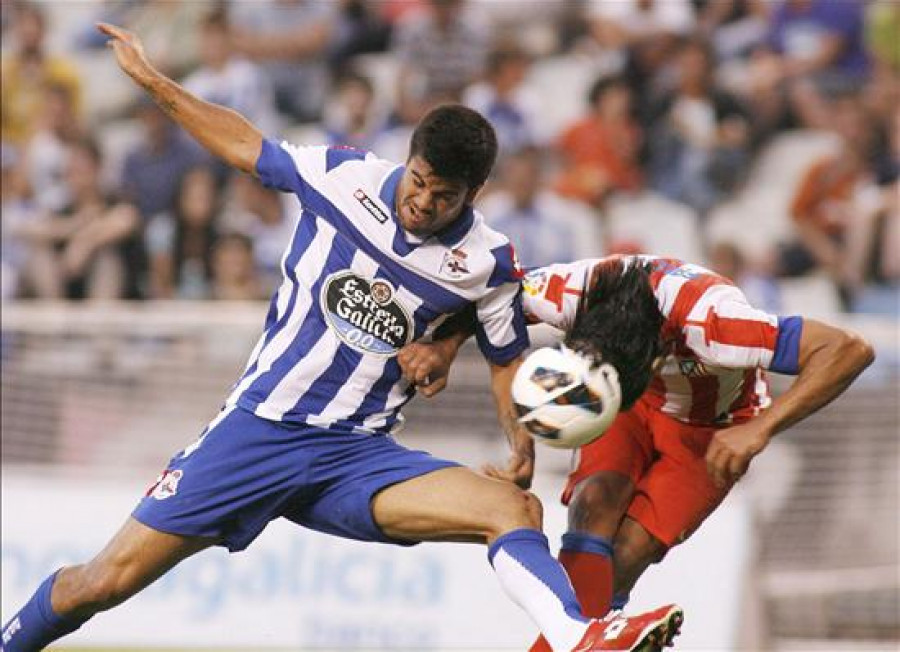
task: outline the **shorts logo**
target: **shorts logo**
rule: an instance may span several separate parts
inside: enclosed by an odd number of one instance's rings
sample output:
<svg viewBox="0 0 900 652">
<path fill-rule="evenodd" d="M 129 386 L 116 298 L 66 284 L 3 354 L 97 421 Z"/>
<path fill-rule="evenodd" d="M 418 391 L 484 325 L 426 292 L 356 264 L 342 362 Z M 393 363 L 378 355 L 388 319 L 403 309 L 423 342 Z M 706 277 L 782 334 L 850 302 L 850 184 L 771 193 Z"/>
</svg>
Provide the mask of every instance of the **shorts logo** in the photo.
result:
<svg viewBox="0 0 900 652">
<path fill-rule="evenodd" d="M 544 291 L 547 285 L 548 277 L 547 272 L 540 270 L 536 270 L 530 272 L 525 275 L 522 281 L 522 287 L 525 294 L 532 297 L 540 296 Z"/>
<path fill-rule="evenodd" d="M 456 248 L 445 253 L 439 272 L 453 279 L 458 279 L 469 273 L 466 263 L 467 255 L 462 249 Z"/>
<path fill-rule="evenodd" d="M 361 189 L 357 189 L 354 193 L 354 197 L 379 223 L 384 224 L 389 220 L 388 215 Z"/>
<path fill-rule="evenodd" d="M 177 469 L 172 471 L 167 470 L 162 473 L 154 484 L 146 491 L 146 496 L 159 500 L 163 500 L 177 494 L 178 485 L 183 476 L 183 471 Z"/>
<path fill-rule="evenodd" d="M 412 319 L 397 299 L 395 290 L 390 283 L 382 279 L 367 279 L 349 271 L 342 271 L 331 275 L 325 281 L 320 296 L 320 305 L 329 326 L 333 329 L 343 342 L 359 352 L 380 356 L 391 357 L 410 341 L 413 332 Z"/>
</svg>

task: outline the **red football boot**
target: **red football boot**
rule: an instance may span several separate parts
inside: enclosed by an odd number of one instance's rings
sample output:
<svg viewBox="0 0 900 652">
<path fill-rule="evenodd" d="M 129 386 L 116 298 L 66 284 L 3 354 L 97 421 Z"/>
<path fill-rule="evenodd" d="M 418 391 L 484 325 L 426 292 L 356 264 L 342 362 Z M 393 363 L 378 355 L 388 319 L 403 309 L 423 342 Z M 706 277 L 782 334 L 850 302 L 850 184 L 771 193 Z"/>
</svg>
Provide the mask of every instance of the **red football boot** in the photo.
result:
<svg viewBox="0 0 900 652">
<path fill-rule="evenodd" d="M 596 651 L 617 652 L 659 652 L 665 647 L 672 645 L 683 621 L 683 611 L 676 605 L 666 605 L 655 610 L 634 616 L 615 615 L 606 619 L 593 621 L 579 644 L 571 652 L 592 652 Z"/>
</svg>

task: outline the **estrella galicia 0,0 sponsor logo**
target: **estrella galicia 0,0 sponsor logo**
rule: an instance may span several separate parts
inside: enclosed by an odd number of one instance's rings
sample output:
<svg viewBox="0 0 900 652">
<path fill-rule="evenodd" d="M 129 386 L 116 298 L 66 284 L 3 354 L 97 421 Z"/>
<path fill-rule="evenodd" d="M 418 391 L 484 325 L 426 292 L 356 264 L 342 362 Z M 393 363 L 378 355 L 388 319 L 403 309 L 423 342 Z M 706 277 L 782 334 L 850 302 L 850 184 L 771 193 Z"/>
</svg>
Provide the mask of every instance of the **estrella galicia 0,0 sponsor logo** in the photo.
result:
<svg viewBox="0 0 900 652">
<path fill-rule="evenodd" d="M 329 276 L 323 285 L 320 297 L 321 307 L 329 325 L 346 344 L 359 352 L 383 356 L 394 356 L 411 338 L 413 330 L 410 316 L 397 300 L 395 291 L 391 284 L 382 279 L 371 280 L 349 271 L 341 271 Z"/>
</svg>

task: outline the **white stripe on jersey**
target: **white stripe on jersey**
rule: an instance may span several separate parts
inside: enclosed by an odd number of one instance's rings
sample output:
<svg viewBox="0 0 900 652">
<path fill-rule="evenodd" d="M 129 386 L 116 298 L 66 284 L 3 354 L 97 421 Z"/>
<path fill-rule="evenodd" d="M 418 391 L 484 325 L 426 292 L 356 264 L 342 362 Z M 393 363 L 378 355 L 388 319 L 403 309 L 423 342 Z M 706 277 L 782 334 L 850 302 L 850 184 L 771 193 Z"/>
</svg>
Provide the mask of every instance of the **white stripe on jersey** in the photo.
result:
<svg viewBox="0 0 900 652">
<path fill-rule="evenodd" d="M 313 304 L 313 298 L 310 292 L 311 282 L 302 282 L 297 285 L 297 295 L 292 313 L 288 317 L 287 323 L 259 353 L 257 367 L 253 374 L 246 376 L 235 388 L 227 402 L 229 404 L 236 402 L 247 388 L 263 374 L 271 369 L 272 365 L 287 351 Z M 316 233 L 311 244 L 306 249 L 295 267 L 298 279 L 303 275 L 308 275 L 310 270 L 316 273 L 323 268 L 336 233 L 335 229 L 318 219 Z M 267 403 L 261 403 L 254 412 L 261 417 L 277 420 L 282 416 L 272 409 L 266 409 Z M 279 294 L 287 287 L 286 293 L 288 298 L 295 284 L 287 278 L 279 290 Z M 266 336 L 264 332 L 257 347 L 261 346 Z"/>
<path fill-rule="evenodd" d="M 669 274 L 662 277 L 656 290 L 658 304 L 663 315 L 667 320 L 670 316 L 682 287 L 689 279 L 682 276 L 674 275 Z"/>
</svg>

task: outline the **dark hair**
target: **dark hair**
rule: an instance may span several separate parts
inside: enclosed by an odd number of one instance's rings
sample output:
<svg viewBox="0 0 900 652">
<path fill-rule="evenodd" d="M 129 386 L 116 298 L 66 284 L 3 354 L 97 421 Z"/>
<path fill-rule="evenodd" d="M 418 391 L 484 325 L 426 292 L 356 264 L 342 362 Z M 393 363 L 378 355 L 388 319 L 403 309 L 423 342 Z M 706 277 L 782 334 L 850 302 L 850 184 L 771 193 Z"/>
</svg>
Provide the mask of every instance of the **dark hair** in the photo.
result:
<svg viewBox="0 0 900 652">
<path fill-rule="evenodd" d="M 461 105 L 453 104 L 437 107 L 428 113 L 417 125 L 410 141 L 409 159 L 419 155 L 426 161 L 439 178 L 464 181 L 470 190 L 479 187 L 486 181 L 496 160 L 498 147 L 495 131 L 488 121 L 478 112 Z"/>
<path fill-rule="evenodd" d="M 591 288 L 584 295 L 575 323 L 566 338 L 566 344 L 575 349 L 588 351 L 614 367 L 618 373 L 622 396 L 622 410 L 628 409 L 644 393 L 651 379 L 653 363 L 662 351 L 660 335 L 664 319 L 659 309 L 650 281 L 650 264 L 626 264 L 622 258 L 616 258 L 601 264 L 596 270 L 596 278 Z"/>
<path fill-rule="evenodd" d="M 624 77 L 618 76 L 612 76 L 604 74 L 597 79 L 590 87 L 587 97 L 589 106 L 594 107 L 603 96 L 612 89 L 618 88 L 631 89 Z"/>
</svg>

